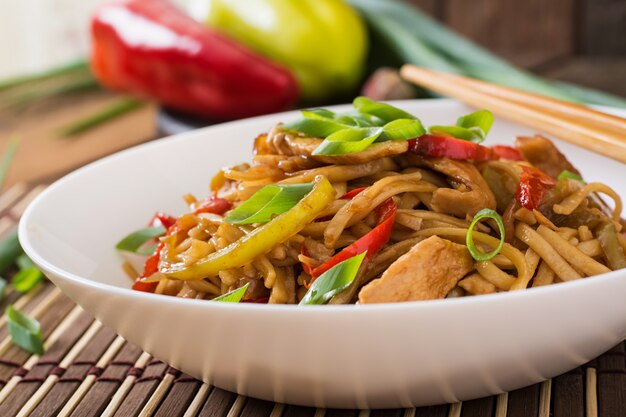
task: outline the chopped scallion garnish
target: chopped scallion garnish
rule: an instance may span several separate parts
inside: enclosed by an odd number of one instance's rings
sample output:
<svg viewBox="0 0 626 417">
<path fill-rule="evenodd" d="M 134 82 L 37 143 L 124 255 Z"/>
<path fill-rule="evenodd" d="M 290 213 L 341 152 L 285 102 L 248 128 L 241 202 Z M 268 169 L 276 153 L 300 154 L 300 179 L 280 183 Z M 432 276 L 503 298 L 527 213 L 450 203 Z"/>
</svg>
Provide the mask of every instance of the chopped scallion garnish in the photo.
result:
<svg viewBox="0 0 626 417">
<path fill-rule="evenodd" d="M 284 213 L 293 207 L 307 194 L 313 189 L 313 183 L 305 183 L 303 184 L 276 184 L 265 186 L 251 197 L 229 213 L 224 220 L 229 223 L 234 224 L 242 224 L 263 223 L 271 220 L 273 216 Z"/>
<path fill-rule="evenodd" d="M 212 299 L 212 301 L 238 303 L 242 299 L 246 292 L 249 286 L 249 283 L 246 283 L 245 285 L 232 291 Z"/>
<path fill-rule="evenodd" d="M 484 141 L 494 122 L 494 116 L 489 110 L 480 110 L 458 118 L 455 126 L 430 126 L 429 131 L 433 133 L 443 133 L 448 134 L 456 138 L 471 141 L 476 143 L 480 143 Z"/>
<path fill-rule="evenodd" d="M 383 128 L 383 135 L 385 139 L 394 140 L 404 140 L 416 138 L 423 135 L 425 133 L 425 129 L 419 120 L 415 119 L 397 119 L 386 124 Z"/>
<path fill-rule="evenodd" d="M 416 117 L 405 111 L 385 103 L 376 102 L 366 97 L 358 97 L 354 99 L 353 104 L 354 108 L 360 113 L 366 115 L 373 116 L 382 121 L 382 125 L 398 119 L 416 119 Z"/>
<path fill-rule="evenodd" d="M 584 182 L 583 178 L 581 176 L 574 173 L 568 170 L 564 170 L 558 175 L 557 180 L 568 179 L 570 179 L 575 180 L 580 182 Z"/>
<path fill-rule="evenodd" d="M 115 246 L 117 250 L 141 254 L 152 253 L 147 251 L 145 252 L 140 250 L 143 246 L 145 244 L 152 240 L 165 234 L 166 230 L 163 226 L 151 226 L 136 231 L 126 236 Z"/>
<path fill-rule="evenodd" d="M 365 251 L 360 254 L 344 261 L 336 265 L 321 275 L 313 282 L 305 295 L 299 304 L 302 305 L 325 304 L 334 296 L 345 290 L 353 282 L 357 275 L 367 251 Z"/>
<path fill-rule="evenodd" d="M 302 113 L 304 117 L 282 125 L 279 127 L 284 130 L 295 131 L 300 132 L 308 136 L 313 137 L 325 138 L 333 133 L 352 127 L 350 126 L 330 119 L 307 117 L 306 111 Z"/>
<path fill-rule="evenodd" d="M 26 293 L 32 289 L 43 280 L 44 276 L 42 272 L 35 266 L 31 266 L 20 270 L 13 278 L 11 282 L 14 288 L 18 291 L 22 293 Z"/>
<path fill-rule="evenodd" d="M 43 346 L 43 339 L 41 331 L 41 327 L 38 321 L 17 310 L 11 305 L 5 309 L 9 331 L 13 342 L 14 343 L 33 354 L 42 355 L 44 351 Z"/>
<path fill-rule="evenodd" d="M 312 155 L 338 155 L 361 152 L 367 148 L 379 138 L 383 132 L 383 128 L 378 127 L 376 128 L 356 128 L 346 129 L 336 132 L 329 136 L 313 151 Z"/>
<path fill-rule="evenodd" d="M 466 237 L 466 244 L 471 255 L 475 260 L 480 262 L 489 260 L 493 258 L 501 251 L 505 241 L 505 231 L 503 222 L 501 216 L 495 211 L 491 209 L 483 209 L 475 215 L 468 229 Z M 484 219 L 491 219 L 496 222 L 500 236 L 500 242 L 496 249 L 490 252 L 485 253 L 478 249 L 474 242 L 473 235 L 473 230 L 477 223 Z"/>
<path fill-rule="evenodd" d="M 302 118 L 282 125 L 279 128 L 288 131 L 296 131 L 311 137 L 324 138 L 323 142 L 313 151 L 312 155 L 334 156 L 362 152 L 374 143 L 392 140 L 407 140 L 417 138 L 426 133 L 421 121 L 414 116 L 389 104 L 376 102 L 366 97 L 357 97 L 353 102 L 354 111 L 342 113 L 336 113 L 326 109 L 301 110 Z M 456 126 L 432 126 L 429 131 L 442 133 L 473 142 L 483 142 L 492 125 L 494 120 L 492 113 L 486 110 L 481 110 L 458 118 Z"/>
<path fill-rule="evenodd" d="M 489 110 L 483 109 L 458 118 L 456 125 L 460 127 L 475 131 L 481 136 L 483 141 L 489 132 L 494 122 L 494 116 Z"/>
</svg>

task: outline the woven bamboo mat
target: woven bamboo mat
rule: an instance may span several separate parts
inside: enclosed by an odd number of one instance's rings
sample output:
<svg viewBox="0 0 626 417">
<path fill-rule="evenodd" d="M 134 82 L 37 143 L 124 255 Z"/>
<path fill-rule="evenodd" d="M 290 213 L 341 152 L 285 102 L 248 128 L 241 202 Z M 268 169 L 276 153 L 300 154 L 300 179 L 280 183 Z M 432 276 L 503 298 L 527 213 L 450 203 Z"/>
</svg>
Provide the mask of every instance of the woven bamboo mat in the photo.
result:
<svg viewBox="0 0 626 417">
<path fill-rule="evenodd" d="M 373 411 L 318 409 L 278 404 L 237 395 L 202 383 L 155 359 L 137 347 L 126 342 L 111 329 L 104 326 L 77 306 L 48 281 L 23 296 L 10 289 L 1 308 L 11 303 L 40 321 L 45 339 L 45 354 L 40 357 L 30 354 L 11 343 L 4 315 L 0 317 L 0 416 L 116 416 L 146 416 L 301 417 L 354 417 L 359 416 L 392 417 L 626 417 L 626 343 L 622 343 L 588 364 L 546 382 L 496 396 L 460 403 L 422 408 Z M 12 231 L 26 205 L 46 187 L 17 184 L 0 196 L 0 239 Z"/>
</svg>

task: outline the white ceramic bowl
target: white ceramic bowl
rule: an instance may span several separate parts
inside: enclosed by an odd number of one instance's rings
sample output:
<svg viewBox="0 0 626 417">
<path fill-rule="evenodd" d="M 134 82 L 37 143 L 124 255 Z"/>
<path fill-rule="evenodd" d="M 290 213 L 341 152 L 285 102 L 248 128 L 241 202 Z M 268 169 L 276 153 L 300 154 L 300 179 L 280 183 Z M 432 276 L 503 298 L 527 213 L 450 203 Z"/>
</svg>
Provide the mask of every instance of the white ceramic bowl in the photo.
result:
<svg viewBox="0 0 626 417">
<path fill-rule="evenodd" d="M 221 167 L 251 159 L 252 138 L 276 123 L 297 116 L 292 112 L 223 124 L 142 145 L 98 161 L 71 174 L 52 185 L 29 206 L 20 223 L 19 237 L 28 255 L 69 297 L 132 343 L 185 372 L 221 388 L 268 400 L 314 406 L 362 408 L 413 406 L 465 400 L 514 389 L 560 374 L 596 356 L 626 338 L 626 270 L 574 282 L 518 292 L 447 300 L 364 306 L 319 306 L 307 307 L 217 303 L 133 292 L 113 245 L 123 236 L 145 224 L 156 210 L 180 214 L 185 207 L 180 196 L 186 193 L 207 194 L 210 177 Z M 559 146 L 583 172 L 586 179 L 607 182 L 625 197 L 624 165 L 560 142 Z M 449 123 L 471 109 L 451 100 L 421 100 L 396 103 L 431 124 Z M 532 131 L 498 120 L 487 141 L 509 144 L 515 135 Z"/>
</svg>

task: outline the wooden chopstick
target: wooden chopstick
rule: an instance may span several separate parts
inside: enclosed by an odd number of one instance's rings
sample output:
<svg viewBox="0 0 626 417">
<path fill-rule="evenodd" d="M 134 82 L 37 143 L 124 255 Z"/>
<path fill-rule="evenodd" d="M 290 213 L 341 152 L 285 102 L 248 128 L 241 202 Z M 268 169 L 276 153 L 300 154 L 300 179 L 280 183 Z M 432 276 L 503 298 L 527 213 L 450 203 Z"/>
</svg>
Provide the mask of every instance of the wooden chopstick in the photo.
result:
<svg viewBox="0 0 626 417">
<path fill-rule="evenodd" d="M 440 73 L 411 65 L 404 65 L 401 70 L 401 75 L 407 80 L 441 94 L 456 98 L 470 105 L 489 109 L 495 114 L 507 119 L 548 133 L 566 141 L 619 161 L 626 163 L 626 120 L 584 107 L 516 90 L 458 76 Z"/>
<path fill-rule="evenodd" d="M 531 93 L 521 90 L 498 85 L 467 77 L 446 73 L 439 73 L 439 74 L 457 82 L 462 82 L 481 92 L 527 105 L 539 108 L 550 113 L 561 115 L 570 119 L 575 120 L 582 118 L 587 122 L 602 127 L 610 128 L 622 133 L 626 132 L 626 119 L 590 108 L 586 106 L 556 99 Z"/>
</svg>

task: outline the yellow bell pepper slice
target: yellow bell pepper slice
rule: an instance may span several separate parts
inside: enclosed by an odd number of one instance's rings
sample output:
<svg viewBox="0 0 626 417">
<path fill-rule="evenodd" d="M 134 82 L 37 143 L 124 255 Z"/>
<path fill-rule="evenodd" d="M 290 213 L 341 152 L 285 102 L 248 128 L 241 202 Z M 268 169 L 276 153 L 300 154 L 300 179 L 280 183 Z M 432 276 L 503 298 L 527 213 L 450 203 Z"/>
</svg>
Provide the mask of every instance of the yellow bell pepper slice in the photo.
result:
<svg viewBox="0 0 626 417">
<path fill-rule="evenodd" d="M 277 245 L 285 241 L 297 233 L 306 225 L 313 221 L 335 198 L 336 193 L 329 181 L 324 176 L 316 176 L 313 189 L 298 202 L 294 207 L 224 248 L 207 256 L 193 265 L 186 266 L 181 263 L 171 264 L 162 260 L 159 266 L 159 271 L 167 276 L 182 280 L 197 280 L 217 275 L 220 271 L 242 266 L 269 252 Z"/>
</svg>

